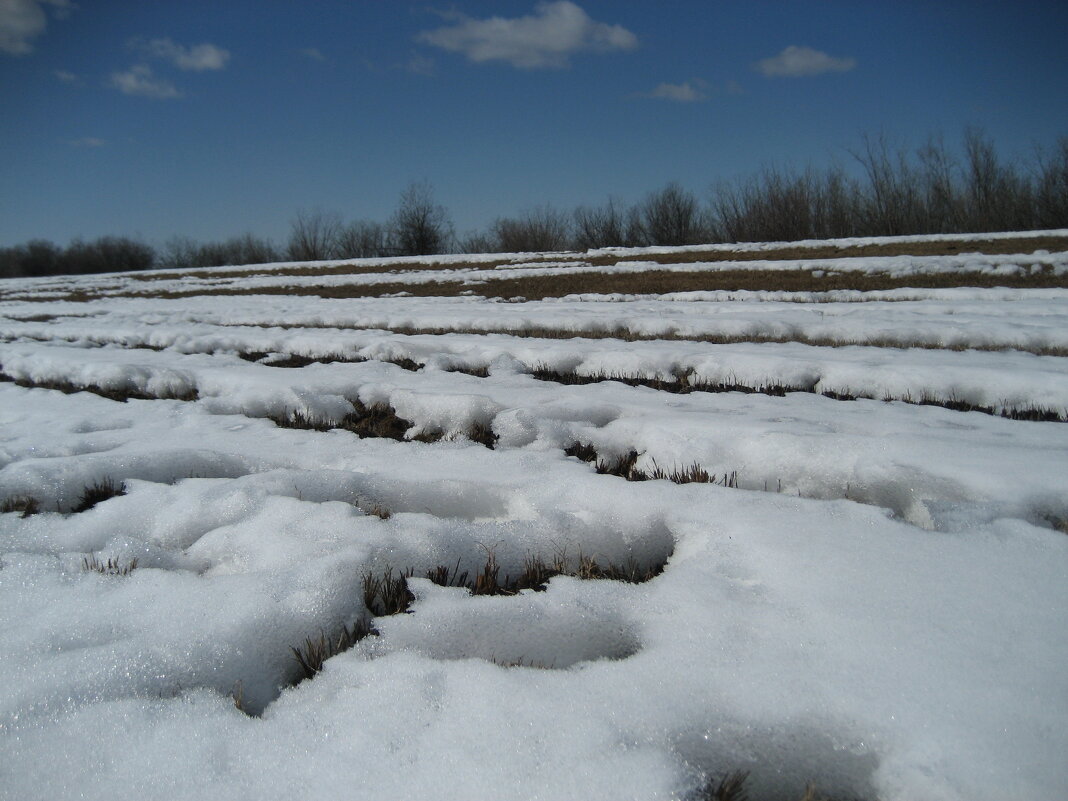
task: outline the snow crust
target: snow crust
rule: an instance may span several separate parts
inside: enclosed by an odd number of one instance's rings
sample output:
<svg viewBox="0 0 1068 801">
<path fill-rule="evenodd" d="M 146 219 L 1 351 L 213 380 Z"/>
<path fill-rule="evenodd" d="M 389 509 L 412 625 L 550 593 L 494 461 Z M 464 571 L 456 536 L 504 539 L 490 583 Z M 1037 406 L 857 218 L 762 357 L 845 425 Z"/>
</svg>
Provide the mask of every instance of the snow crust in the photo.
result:
<svg viewBox="0 0 1068 801">
<path fill-rule="evenodd" d="M 741 293 L 632 298 L 602 296 L 509 305 L 475 298 L 348 300 L 267 296 L 0 302 L 0 370 L 28 387 L 0 382 L 0 500 L 36 497 L 41 513 L 0 515 L 0 799 L 164 799 L 312 797 L 689 799 L 709 776 L 750 769 L 752 799 L 797 798 L 810 779 L 828 796 L 896 800 L 1058 799 L 1068 785 L 1068 637 L 1068 536 L 1056 527 L 1068 519 L 1068 423 L 1016 421 L 901 400 L 963 401 L 995 410 L 1068 409 L 1068 359 L 1025 351 L 1068 346 L 1064 290 L 961 289 L 825 296 Z M 477 573 L 490 553 L 513 576 L 530 556 L 667 567 L 645 584 L 556 576 L 544 592 L 481 598 L 419 578 L 438 564 Z M 301 682 L 291 648 L 367 617 L 361 578 L 411 567 L 412 613 L 375 618 L 378 634 L 329 659 L 315 679 Z M 399 333 L 388 328 L 525 328 L 686 335 L 731 331 L 942 345 L 925 349 L 783 343 Z M 339 421 L 359 404 L 386 403 L 411 424 L 406 441 L 279 427 L 268 418 L 298 411 L 322 422 Z M 737 392 L 677 394 L 614 382 L 564 386 L 528 375 L 536 367 L 586 375 L 619 374 L 795 388 L 782 396 Z M 609 460 L 636 450 L 638 469 L 702 467 L 738 486 L 623 480 L 563 452 L 579 441 Z M 249 352 L 351 360 L 284 369 L 239 358 Z M 74 514 L 85 488 L 109 478 L 127 492 Z M 147 394 L 124 403 L 48 385 Z M 137 568 L 122 576 L 84 569 L 88 556 Z M 467 438 L 477 422 L 498 437 L 492 450 Z M 819 393 L 864 394 L 873 399 L 837 400 Z M 452 371 L 486 367 L 487 378 Z"/>
</svg>

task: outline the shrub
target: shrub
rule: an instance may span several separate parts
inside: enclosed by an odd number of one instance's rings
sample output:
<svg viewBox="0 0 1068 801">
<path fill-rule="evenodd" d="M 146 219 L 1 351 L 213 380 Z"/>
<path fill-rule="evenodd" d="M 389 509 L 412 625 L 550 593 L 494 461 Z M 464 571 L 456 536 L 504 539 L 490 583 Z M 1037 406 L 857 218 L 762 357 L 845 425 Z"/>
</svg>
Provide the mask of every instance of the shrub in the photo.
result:
<svg viewBox="0 0 1068 801">
<path fill-rule="evenodd" d="M 337 213 L 318 210 L 312 212 L 301 210 L 291 223 L 291 231 L 286 250 L 286 257 L 293 261 L 316 261 L 334 258 L 337 252 L 339 239 L 342 231 L 341 217 Z"/>
<path fill-rule="evenodd" d="M 410 184 L 401 195 L 398 207 L 391 220 L 389 230 L 395 255 L 412 256 L 439 254 L 447 252 L 453 236 L 452 222 L 446 209 L 434 202 L 433 189 L 428 182 Z"/>
<path fill-rule="evenodd" d="M 567 215 L 548 206 L 543 206 L 528 211 L 516 218 L 497 218 L 492 230 L 496 240 L 495 248 L 496 252 L 536 252 L 559 251 L 567 249 L 571 240 L 571 221 Z"/>
</svg>

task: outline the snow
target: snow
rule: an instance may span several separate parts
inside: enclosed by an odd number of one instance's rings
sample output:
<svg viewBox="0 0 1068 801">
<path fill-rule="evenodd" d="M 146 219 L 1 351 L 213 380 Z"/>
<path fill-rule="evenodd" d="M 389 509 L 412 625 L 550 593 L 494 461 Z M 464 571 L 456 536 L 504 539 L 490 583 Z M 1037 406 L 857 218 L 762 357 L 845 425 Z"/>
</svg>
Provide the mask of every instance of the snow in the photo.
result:
<svg viewBox="0 0 1068 801">
<path fill-rule="evenodd" d="M 910 403 L 963 401 L 999 412 L 1037 407 L 1068 412 L 1068 359 L 1039 353 L 1066 346 L 1065 290 L 958 289 L 855 293 L 704 293 L 662 297 L 579 297 L 535 303 L 498 303 L 475 297 L 332 300 L 263 296 L 0 301 L 0 365 L 5 376 L 37 387 L 0 383 L 0 500 L 33 496 L 42 512 L 0 516 L 0 799 L 364 797 L 440 798 L 691 798 L 707 777 L 749 769 L 752 799 L 798 798 L 809 780 L 836 797 L 957 800 L 1059 798 L 1067 787 L 1068 537 L 1055 527 L 1068 519 L 1068 426 Z M 476 574 L 491 553 L 505 574 L 516 575 L 530 556 L 666 568 L 644 584 L 555 576 L 546 591 L 483 597 L 420 578 L 439 564 Z M 375 618 L 376 635 L 329 659 L 315 679 L 302 681 L 291 648 L 367 617 L 361 578 L 411 568 L 411 613 Z M 269 419 L 296 411 L 338 423 L 359 404 L 387 403 L 412 425 L 405 441 L 281 427 Z M 533 368 L 666 379 L 687 371 L 703 381 L 790 387 L 783 396 L 736 392 L 673 393 L 611 381 L 567 386 L 529 376 Z M 702 467 L 719 477 L 736 473 L 738 486 L 623 480 L 563 453 L 575 441 L 592 445 L 605 460 L 636 450 L 638 469 Z M 472 333 L 481 329 L 519 332 L 528 325 L 568 333 L 627 329 L 669 339 L 562 338 Z M 351 360 L 284 369 L 238 358 L 253 351 Z M 127 493 L 74 513 L 85 487 L 109 478 Z M 809 341 L 707 343 L 691 336 L 726 332 Z M 85 569 L 88 556 L 137 568 L 118 576 Z M 144 394 L 124 402 L 43 385 Z M 493 449 L 467 439 L 476 422 L 497 435 Z M 869 344 L 821 347 L 824 336 Z M 20 288 L 47 294 L 59 280 Z M 488 378 L 450 371 L 488 367 Z M 106 276 L 119 289 L 135 279 Z"/>
</svg>

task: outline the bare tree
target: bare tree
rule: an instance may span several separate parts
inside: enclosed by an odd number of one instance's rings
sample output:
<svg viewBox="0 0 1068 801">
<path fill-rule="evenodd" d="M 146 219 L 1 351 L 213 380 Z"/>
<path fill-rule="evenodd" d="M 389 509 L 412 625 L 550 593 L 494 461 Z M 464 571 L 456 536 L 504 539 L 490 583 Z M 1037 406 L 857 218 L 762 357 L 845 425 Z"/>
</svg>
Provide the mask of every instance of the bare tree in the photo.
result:
<svg viewBox="0 0 1068 801">
<path fill-rule="evenodd" d="M 337 258 L 365 258 L 380 257 L 389 254 L 387 230 L 383 225 L 377 222 L 365 220 L 357 220 L 342 228 L 337 239 Z"/>
<path fill-rule="evenodd" d="M 700 243 L 708 238 L 707 228 L 703 219 L 696 196 L 672 182 L 660 190 L 650 194 L 638 208 L 643 238 L 647 244 L 654 245 L 676 246 Z"/>
<path fill-rule="evenodd" d="M 1055 228 L 1068 227 L 1068 137 L 1062 137 L 1058 142 L 1052 156 L 1048 159 L 1039 154 L 1035 193 L 1035 223 L 1041 228 Z"/>
<path fill-rule="evenodd" d="M 154 265 L 156 255 L 154 249 L 150 246 L 127 237 L 105 236 L 88 242 L 79 239 L 72 241 L 63 253 L 60 262 L 62 266 L 60 271 L 64 273 L 98 273 L 124 271 L 137 271 L 147 269 Z"/>
<path fill-rule="evenodd" d="M 610 198 L 603 206 L 591 208 L 580 206 L 574 211 L 574 244 L 577 249 L 583 250 L 607 247 L 635 246 L 640 244 L 640 226 L 636 226 L 634 233 L 638 233 L 637 242 L 631 239 L 632 232 L 628 230 L 628 217 L 626 209 Z"/>
<path fill-rule="evenodd" d="M 571 237 L 571 225 L 569 216 L 548 206 L 542 206 L 528 211 L 516 218 L 499 218 L 494 222 L 493 230 L 496 240 L 496 247 L 499 252 L 536 252 L 561 251 L 568 247 Z"/>
<path fill-rule="evenodd" d="M 946 149 L 942 136 L 930 138 L 925 146 L 921 147 L 917 153 L 919 160 L 922 179 L 922 217 L 919 228 L 915 233 L 945 233 L 959 230 L 963 220 L 963 209 L 956 176 L 958 165 Z"/>
<path fill-rule="evenodd" d="M 768 167 L 758 175 L 730 184 L 719 184 L 714 191 L 712 203 L 712 226 L 716 238 L 727 241 L 778 241 L 845 236 L 855 234 L 857 190 L 840 169 L 832 168 L 821 174 L 811 168 L 799 174 Z"/>
<path fill-rule="evenodd" d="M 301 210 L 291 223 L 291 231 L 286 251 L 287 258 L 294 261 L 313 261 L 334 258 L 337 251 L 338 238 L 342 228 L 341 218 L 337 213 L 318 210 L 312 212 Z"/>
<path fill-rule="evenodd" d="M 162 247 L 159 258 L 159 266 L 167 268 L 199 267 L 198 252 L 200 246 L 191 238 L 187 236 L 174 236 L 167 240 Z"/>
<path fill-rule="evenodd" d="M 964 137 L 965 163 L 965 191 L 967 206 L 967 219 L 965 227 L 972 231 L 1013 230 L 1030 226 L 1031 189 L 1021 178 L 1014 168 L 1000 162 L 992 142 L 980 129 L 968 128 Z"/>
<path fill-rule="evenodd" d="M 874 138 L 865 134 L 863 151 L 851 153 L 862 166 L 867 174 L 869 189 L 863 224 L 867 235 L 899 235 L 915 231 L 920 225 L 918 211 L 921 205 L 920 201 L 919 178 L 909 163 L 907 154 L 902 147 L 892 153 L 884 135 Z"/>
<path fill-rule="evenodd" d="M 198 243 L 188 237 L 177 236 L 170 239 L 165 243 L 159 259 L 160 266 L 173 268 L 257 264 L 279 261 L 281 255 L 275 246 L 268 240 L 259 238 L 249 233 L 218 242 Z"/>
<path fill-rule="evenodd" d="M 466 234 L 458 243 L 458 249 L 460 253 L 471 254 L 479 254 L 499 252 L 498 247 L 497 238 L 490 233 L 477 231 L 473 231 Z"/>
<path fill-rule="evenodd" d="M 411 183 L 401 195 L 398 207 L 390 223 L 390 235 L 396 254 L 408 256 L 437 254 L 447 252 L 453 235 L 452 222 L 446 209 L 434 202 L 433 190 L 429 182 Z"/>
<path fill-rule="evenodd" d="M 834 238 L 854 236 L 857 234 L 857 213 L 859 190 L 855 182 L 848 179 L 841 167 L 834 167 L 827 170 L 821 179 L 814 179 L 814 208 L 812 213 L 813 229 L 812 236 L 816 238 Z"/>
<path fill-rule="evenodd" d="M 63 260 L 63 251 L 50 241 L 38 239 L 32 240 L 22 247 L 23 255 L 22 274 L 26 276 L 43 276 L 63 272 L 60 268 Z"/>
</svg>

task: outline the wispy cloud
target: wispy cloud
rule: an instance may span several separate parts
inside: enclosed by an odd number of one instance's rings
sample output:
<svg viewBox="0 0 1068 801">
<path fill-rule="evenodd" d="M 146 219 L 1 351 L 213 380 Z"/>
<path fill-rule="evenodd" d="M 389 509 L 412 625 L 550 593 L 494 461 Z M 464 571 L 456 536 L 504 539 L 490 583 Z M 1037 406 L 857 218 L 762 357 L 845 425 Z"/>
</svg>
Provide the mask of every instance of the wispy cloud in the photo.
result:
<svg viewBox="0 0 1068 801">
<path fill-rule="evenodd" d="M 53 16 L 61 19 L 66 17 L 75 6 L 70 0 L 0 0 L 0 52 L 16 56 L 25 55 L 33 51 L 32 41 L 46 30 L 48 23 L 47 6 L 51 11 Z"/>
<path fill-rule="evenodd" d="M 856 60 L 852 58 L 837 58 L 809 47 L 790 45 L 776 56 L 758 61 L 754 66 L 757 71 L 768 77 L 807 77 L 833 72 L 844 72 L 852 70 L 856 65 Z"/>
<path fill-rule="evenodd" d="M 86 148 L 96 148 L 103 147 L 106 143 L 103 139 L 92 137 L 86 137 L 81 139 L 71 140 L 70 144 L 75 147 Z"/>
<path fill-rule="evenodd" d="M 125 94 L 160 99 L 181 98 L 181 93 L 173 83 L 156 76 L 148 65 L 140 64 L 132 67 L 124 72 L 114 72 L 110 77 L 110 84 Z"/>
<path fill-rule="evenodd" d="M 79 76 L 71 72 L 64 70 L 57 70 L 53 70 L 53 74 L 56 79 L 63 83 L 72 84 L 77 84 L 81 82 Z"/>
<path fill-rule="evenodd" d="M 541 2 L 535 8 L 535 14 L 514 18 L 493 17 L 488 19 L 475 19 L 460 15 L 451 15 L 457 23 L 419 34 L 418 41 L 452 52 L 461 53 L 474 63 L 501 61 L 522 69 L 567 67 L 573 54 L 585 51 L 592 52 L 626 51 L 638 46 L 637 36 L 624 27 L 595 21 L 579 6 L 567 0 Z"/>
<path fill-rule="evenodd" d="M 434 60 L 421 54 L 413 54 L 404 67 L 409 73 L 425 76 L 433 76 L 435 73 L 435 64 Z"/>
<path fill-rule="evenodd" d="M 176 43 L 168 38 L 159 38 L 146 41 L 137 38 L 131 42 L 131 46 L 148 56 L 164 60 L 183 70 L 190 71 L 214 71 L 224 69 L 231 56 L 229 51 L 214 44 L 204 43 L 186 47 Z"/>
<path fill-rule="evenodd" d="M 684 103 L 700 102 L 706 100 L 708 96 L 703 90 L 704 82 L 688 81 L 680 84 L 662 83 L 650 92 L 641 94 L 641 97 L 666 100 Z"/>
<path fill-rule="evenodd" d="M 317 48 L 311 47 L 299 50 L 300 54 L 314 61 L 320 62 L 324 62 L 327 60 L 325 55 Z"/>
</svg>

